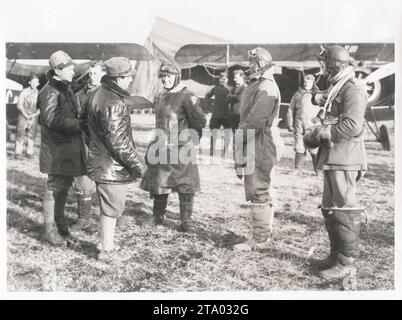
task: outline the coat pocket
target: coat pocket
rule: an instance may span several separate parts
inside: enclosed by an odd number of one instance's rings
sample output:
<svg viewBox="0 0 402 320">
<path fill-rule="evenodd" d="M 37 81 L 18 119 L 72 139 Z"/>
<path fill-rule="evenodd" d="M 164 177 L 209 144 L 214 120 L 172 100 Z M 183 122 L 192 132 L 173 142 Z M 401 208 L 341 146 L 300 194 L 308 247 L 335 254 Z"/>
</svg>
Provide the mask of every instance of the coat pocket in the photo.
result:
<svg viewBox="0 0 402 320">
<path fill-rule="evenodd" d="M 331 149 L 329 149 L 329 153 L 327 163 L 329 165 L 361 165 L 363 161 L 362 160 L 362 151 L 361 142 L 348 141 L 348 142 L 335 143 Z"/>
</svg>

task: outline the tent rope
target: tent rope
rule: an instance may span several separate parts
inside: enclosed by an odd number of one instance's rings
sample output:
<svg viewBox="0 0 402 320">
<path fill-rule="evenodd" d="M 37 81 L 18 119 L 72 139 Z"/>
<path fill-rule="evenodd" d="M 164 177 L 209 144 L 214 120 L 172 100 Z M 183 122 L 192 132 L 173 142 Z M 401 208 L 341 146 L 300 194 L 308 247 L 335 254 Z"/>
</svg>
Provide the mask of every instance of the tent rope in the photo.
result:
<svg viewBox="0 0 402 320">
<path fill-rule="evenodd" d="M 221 76 L 219 75 L 214 75 L 209 72 L 208 69 L 205 64 L 202 64 L 202 65 L 207 73 L 207 74 L 213 78 L 218 78 Z"/>
</svg>

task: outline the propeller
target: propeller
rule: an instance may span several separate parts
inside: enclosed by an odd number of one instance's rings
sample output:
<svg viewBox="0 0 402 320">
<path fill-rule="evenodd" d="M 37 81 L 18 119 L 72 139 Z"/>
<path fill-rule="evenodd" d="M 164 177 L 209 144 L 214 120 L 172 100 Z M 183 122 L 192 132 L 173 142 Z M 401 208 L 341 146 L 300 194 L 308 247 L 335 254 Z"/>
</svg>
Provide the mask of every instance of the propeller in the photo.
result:
<svg viewBox="0 0 402 320">
<path fill-rule="evenodd" d="M 384 78 L 394 73 L 395 73 L 396 67 L 396 66 L 395 62 L 390 62 L 392 63 L 389 63 L 380 67 L 380 68 L 375 71 L 371 73 L 364 79 L 362 80 L 366 83 L 370 83 Z"/>
</svg>

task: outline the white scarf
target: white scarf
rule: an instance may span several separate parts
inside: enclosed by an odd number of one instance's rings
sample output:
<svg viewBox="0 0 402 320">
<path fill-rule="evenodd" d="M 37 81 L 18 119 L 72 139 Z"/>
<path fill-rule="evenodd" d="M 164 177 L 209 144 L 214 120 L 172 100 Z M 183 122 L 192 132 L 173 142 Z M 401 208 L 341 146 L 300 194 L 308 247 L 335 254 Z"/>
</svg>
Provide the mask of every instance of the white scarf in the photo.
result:
<svg viewBox="0 0 402 320">
<path fill-rule="evenodd" d="M 349 80 L 355 76 L 354 69 L 352 66 L 349 66 L 342 70 L 333 77 L 330 79 L 331 85 L 329 89 L 329 92 L 326 101 L 324 105 L 324 109 L 326 113 L 330 112 L 332 107 L 332 104 L 334 100 L 338 94 L 343 85 Z"/>
</svg>

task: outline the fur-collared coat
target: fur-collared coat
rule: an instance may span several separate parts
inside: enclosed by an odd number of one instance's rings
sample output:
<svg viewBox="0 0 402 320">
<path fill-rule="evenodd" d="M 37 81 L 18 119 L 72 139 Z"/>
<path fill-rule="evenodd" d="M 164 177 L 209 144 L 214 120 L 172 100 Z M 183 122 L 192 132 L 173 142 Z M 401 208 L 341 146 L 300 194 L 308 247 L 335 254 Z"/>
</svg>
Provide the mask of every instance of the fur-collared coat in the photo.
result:
<svg viewBox="0 0 402 320">
<path fill-rule="evenodd" d="M 68 82 L 56 80 L 50 72 L 48 75 L 48 82 L 40 91 L 38 97 L 38 108 L 40 108 L 40 113 L 39 122 L 41 126 L 40 168 L 41 173 L 71 176 L 78 176 L 86 174 L 85 153 L 83 137 L 79 122 L 77 108 L 77 100 Z"/>
<path fill-rule="evenodd" d="M 134 142 L 129 111 L 125 101 L 129 94 L 114 82 L 106 77 L 102 77 L 102 85 L 99 87 L 89 96 L 88 103 L 84 105 L 83 111 L 81 117 L 82 122 L 81 125 L 89 139 L 88 152 L 88 176 L 96 182 L 112 184 L 120 184 L 129 183 L 142 176 L 146 169 L 144 161 L 137 150 Z"/>
</svg>

